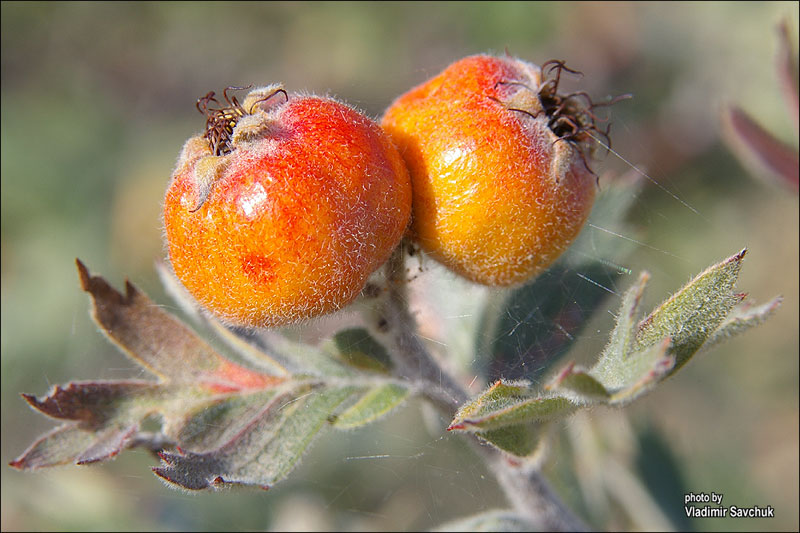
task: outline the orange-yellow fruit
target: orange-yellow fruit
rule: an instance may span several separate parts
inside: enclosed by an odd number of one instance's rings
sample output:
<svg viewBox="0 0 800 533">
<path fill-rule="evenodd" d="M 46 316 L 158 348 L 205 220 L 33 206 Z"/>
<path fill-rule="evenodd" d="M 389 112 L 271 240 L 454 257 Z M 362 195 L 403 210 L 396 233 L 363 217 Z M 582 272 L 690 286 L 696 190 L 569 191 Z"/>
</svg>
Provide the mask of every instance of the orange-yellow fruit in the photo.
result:
<svg viewBox="0 0 800 533">
<path fill-rule="evenodd" d="M 436 76 L 399 97 L 387 110 L 381 122 L 400 150 L 410 170 L 413 194 L 412 233 L 423 249 L 452 270 L 473 281 L 492 286 L 520 284 L 538 274 L 558 257 L 577 235 L 591 210 L 596 188 L 596 177 L 587 166 L 592 156 L 594 121 L 590 102 L 582 95 L 557 95 L 559 74 L 566 69 L 562 62 L 548 62 L 544 76 L 541 68 L 515 58 L 480 55 L 461 59 Z"/>
<path fill-rule="evenodd" d="M 354 300 L 364 286 L 369 275 L 386 261 L 406 230 L 410 214 L 411 192 L 408 172 L 395 147 L 376 123 L 349 107 L 332 99 L 288 94 L 278 85 L 254 90 L 241 103 L 225 94 L 226 104 L 213 108 L 213 92 L 198 102 L 208 117 L 206 134 L 187 140 L 167 191 L 164 206 L 164 222 L 170 262 L 178 278 L 198 302 L 229 324 L 252 327 L 280 326 L 334 311 Z"/>
</svg>

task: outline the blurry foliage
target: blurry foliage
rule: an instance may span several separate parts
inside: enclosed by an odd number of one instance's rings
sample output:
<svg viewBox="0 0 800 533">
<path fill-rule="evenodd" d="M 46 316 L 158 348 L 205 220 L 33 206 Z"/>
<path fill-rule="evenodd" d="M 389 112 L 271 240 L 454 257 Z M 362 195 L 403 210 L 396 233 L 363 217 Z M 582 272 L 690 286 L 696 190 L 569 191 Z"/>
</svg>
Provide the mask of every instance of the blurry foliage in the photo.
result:
<svg viewBox="0 0 800 533">
<path fill-rule="evenodd" d="M 672 486 L 725 493 L 726 503 L 773 505 L 784 510 L 773 522 L 742 520 L 691 521 L 689 527 L 700 529 L 798 529 L 798 201 L 752 181 L 719 142 L 717 113 L 727 101 L 758 112 L 758 121 L 779 137 L 797 143 L 774 77 L 775 26 L 781 18 L 798 20 L 798 3 L 587 4 L 577 3 L 151 3 L 1 3 L 0 162 L 2 173 L 2 458 L 5 465 L 50 423 L 25 411 L 18 391 L 45 392 L 50 384 L 86 376 L 113 378 L 138 377 L 137 371 L 96 333 L 71 267 L 78 255 L 117 286 L 126 275 L 161 304 L 172 305 L 158 284 L 152 262 L 163 257 L 158 205 L 182 141 L 203 126 L 193 106 L 197 97 L 227 85 L 283 81 L 290 88 L 337 95 L 376 117 L 396 96 L 458 58 L 482 51 L 509 52 L 537 63 L 557 56 L 585 73 L 579 83 L 597 97 L 632 92 L 636 97 L 613 108 L 612 148 L 650 174 L 668 192 L 651 184 L 633 200 L 631 223 L 637 230 L 634 254 L 621 262 L 632 271 L 651 270 L 648 308 L 702 267 L 747 244 L 751 252 L 739 285 L 764 298 L 782 292 L 784 307 L 767 325 L 689 365 L 680 377 L 627 411 L 633 420 L 649 419 L 681 470 L 664 482 L 648 474 L 646 454 L 634 458 L 653 497 L 670 497 Z M 2 467 L 2 530 L 108 529 L 175 530 L 288 528 L 417 529 L 444 522 L 469 509 L 503 505 L 494 484 L 457 438 L 427 435 L 415 405 L 371 426 L 317 444 L 286 486 L 264 493 L 234 491 L 193 496 L 166 490 L 145 470 L 152 460 L 143 453 L 128 454 L 111 465 L 26 475 Z M 566 499 L 579 511 L 591 508 L 580 495 L 567 458 L 579 456 L 556 442 L 548 472 Z M 614 321 L 602 312 L 579 335 L 572 353 L 598 354 Z M 421 324 L 432 331 L 448 331 L 465 319 L 442 314 L 444 323 Z M 630 167 L 610 154 L 603 168 L 620 175 Z M 416 282 L 433 286 L 440 270 L 429 267 Z M 653 442 L 645 427 L 632 442 Z M 300 513 L 308 521 L 292 523 L 285 518 Z M 619 296 L 610 297 L 608 309 L 619 307 Z M 797 50 L 797 25 L 789 29 Z"/>
</svg>

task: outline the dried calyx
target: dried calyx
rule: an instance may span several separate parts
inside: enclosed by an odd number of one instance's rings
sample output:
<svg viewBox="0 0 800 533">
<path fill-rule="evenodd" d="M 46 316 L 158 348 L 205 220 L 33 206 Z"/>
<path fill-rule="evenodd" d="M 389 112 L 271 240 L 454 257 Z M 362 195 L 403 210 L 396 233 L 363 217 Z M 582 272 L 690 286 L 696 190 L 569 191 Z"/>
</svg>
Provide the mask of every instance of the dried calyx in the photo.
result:
<svg viewBox="0 0 800 533">
<path fill-rule="evenodd" d="M 591 172 L 586 160 L 587 156 L 591 159 L 598 144 L 610 150 L 609 126 L 608 119 L 599 117 L 593 111 L 599 107 L 607 107 L 632 96 L 628 94 L 621 95 L 604 102 L 595 103 L 587 92 L 581 91 L 565 94 L 558 93 L 562 72 L 583 76 L 581 72 L 568 68 L 563 60 L 549 60 L 542 64 L 539 73 L 538 85 L 515 81 L 501 81 L 496 84 L 495 89 L 502 85 L 519 86 L 527 90 L 519 91 L 499 100 L 510 110 L 536 118 L 543 114 L 547 119 L 547 126 L 556 138 L 556 142 L 565 141 L 578 150 L 587 169 Z M 598 123 L 607 123 L 604 129 L 599 128 Z"/>
<path fill-rule="evenodd" d="M 288 103 L 288 95 L 281 85 L 278 84 L 252 90 L 241 104 L 237 97 L 228 93 L 233 91 L 249 89 L 253 86 L 241 87 L 229 86 L 223 92 L 224 103 L 220 103 L 215 92 L 211 91 L 197 101 L 196 107 L 206 118 L 206 124 L 203 136 L 208 142 L 210 149 L 215 156 L 227 155 L 232 152 L 235 138 L 235 128 L 241 119 L 253 114 L 258 109 L 265 110 L 267 102 L 280 92 Z"/>
</svg>

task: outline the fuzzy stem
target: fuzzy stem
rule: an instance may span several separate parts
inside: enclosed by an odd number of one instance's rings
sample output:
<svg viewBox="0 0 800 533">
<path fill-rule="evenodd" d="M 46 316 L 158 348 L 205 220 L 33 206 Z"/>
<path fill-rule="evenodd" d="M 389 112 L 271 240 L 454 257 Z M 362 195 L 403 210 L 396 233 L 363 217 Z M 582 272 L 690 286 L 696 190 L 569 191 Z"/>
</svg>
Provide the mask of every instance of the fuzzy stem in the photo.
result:
<svg viewBox="0 0 800 533">
<path fill-rule="evenodd" d="M 416 324 L 408 308 L 406 295 L 407 275 L 405 267 L 406 244 L 400 244 L 386 264 L 387 293 L 382 304 L 378 308 L 374 319 L 386 325 L 375 329 L 388 342 L 398 365 L 397 374 L 419 384 L 423 395 L 452 420 L 458 407 L 470 399 L 467 389 L 450 375 L 432 356 L 417 334 Z M 475 436 L 469 435 L 469 440 L 495 477 L 515 510 L 545 530 L 562 531 L 579 531 L 589 529 L 559 498 L 552 490 L 539 471 L 509 461 L 502 453 L 488 446 L 481 445 Z"/>
<path fill-rule="evenodd" d="M 562 502 L 539 471 L 534 469 L 527 469 L 512 463 L 500 452 L 487 446 L 479 446 L 480 451 L 487 465 L 496 477 L 508 500 L 513 506 L 515 510 L 539 526 L 543 531 L 588 531 L 589 527 Z M 477 442 L 473 437 L 472 441 Z"/>
<path fill-rule="evenodd" d="M 407 249 L 404 243 L 396 248 L 386 265 L 387 292 L 373 319 L 386 325 L 374 328 L 378 334 L 386 340 L 391 347 L 397 366 L 397 375 L 415 382 L 424 382 L 421 393 L 447 414 L 454 414 L 457 408 L 469 399 L 466 390 L 443 369 L 430 354 L 418 335 L 415 321 L 408 309 L 406 292 L 407 278 L 405 267 L 405 254 Z"/>
</svg>

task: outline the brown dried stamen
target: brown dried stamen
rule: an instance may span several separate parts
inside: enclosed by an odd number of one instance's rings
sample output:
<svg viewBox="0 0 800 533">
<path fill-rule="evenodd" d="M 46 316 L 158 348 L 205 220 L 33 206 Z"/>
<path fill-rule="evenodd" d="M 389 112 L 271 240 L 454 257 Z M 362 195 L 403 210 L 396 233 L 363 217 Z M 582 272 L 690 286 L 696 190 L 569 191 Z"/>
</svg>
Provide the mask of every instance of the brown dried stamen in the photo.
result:
<svg viewBox="0 0 800 533">
<path fill-rule="evenodd" d="M 558 94 L 558 88 L 562 71 L 583 76 L 581 72 L 566 67 L 565 62 L 560 60 L 550 60 L 541 65 L 544 78 L 538 92 L 539 100 L 549 121 L 548 126 L 558 138 L 575 144 L 586 142 L 590 139 L 600 142 L 593 134 L 601 136 L 605 141 L 606 148 L 610 148 L 610 140 L 609 136 L 610 124 L 603 130 L 598 127 L 597 122 L 608 122 L 608 118 L 600 118 L 594 112 L 595 108 L 611 106 L 620 101 L 631 97 L 631 94 L 623 94 L 605 102 L 596 103 L 585 91 L 579 91 L 565 95 Z M 549 77 L 554 71 L 556 76 Z"/>
<path fill-rule="evenodd" d="M 590 139 L 610 150 L 611 141 L 609 135 L 611 123 L 601 130 L 598 126 L 598 122 L 608 122 L 608 118 L 600 118 L 594 112 L 594 108 L 610 106 L 632 96 L 628 94 L 618 96 L 607 102 L 595 103 L 585 91 L 579 91 L 564 95 L 558 93 L 562 71 L 582 76 L 581 72 L 568 68 L 563 60 L 551 60 L 544 63 L 541 68 L 543 80 L 537 94 L 543 110 L 548 119 L 548 126 L 558 138 L 556 142 L 565 141 L 576 147 L 581 155 L 585 167 L 594 175 L 586 159 Z"/>
<path fill-rule="evenodd" d="M 215 96 L 215 92 L 211 91 L 197 101 L 196 108 L 206 116 L 206 125 L 203 137 L 207 139 L 212 153 L 217 156 L 229 154 L 233 149 L 231 141 L 234 128 L 239 120 L 249 113 L 242 107 L 236 96 L 228 95 L 229 91 L 249 89 L 253 85 L 245 87 L 228 86 L 223 92 L 223 97 L 226 105 L 221 105 Z M 211 102 L 218 105 L 212 107 Z"/>
<path fill-rule="evenodd" d="M 284 96 L 286 103 L 289 99 L 288 94 L 283 88 L 276 89 L 270 94 L 253 102 L 248 112 L 251 114 L 254 112 L 255 107 L 266 102 L 276 95 L 280 93 Z"/>
</svg>

